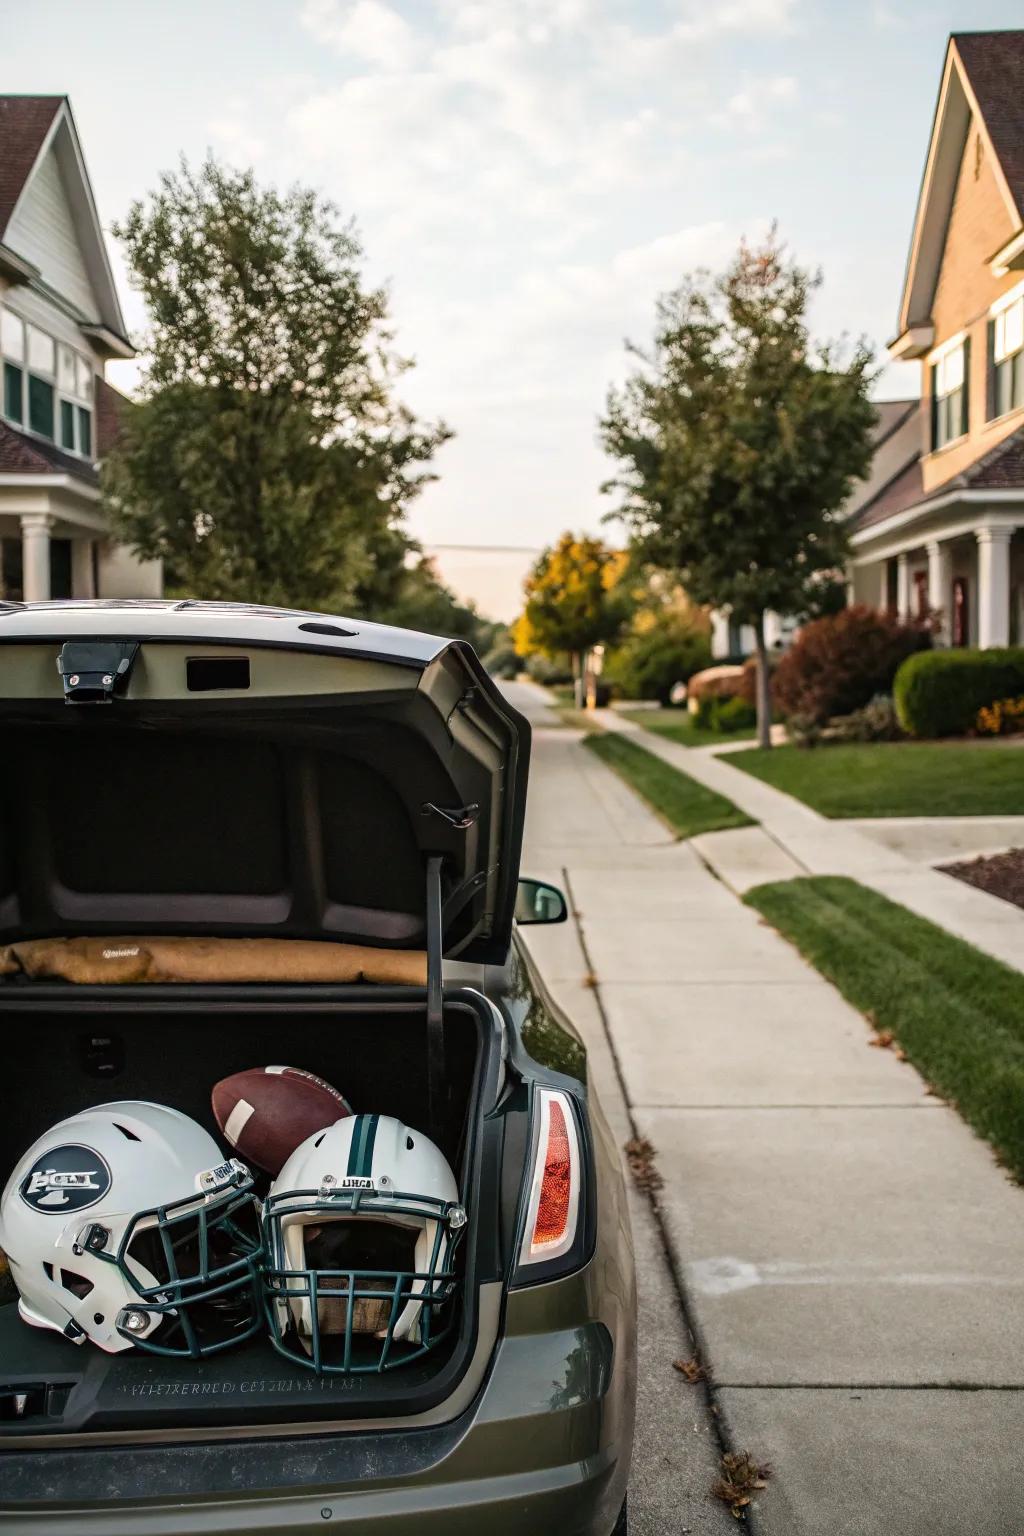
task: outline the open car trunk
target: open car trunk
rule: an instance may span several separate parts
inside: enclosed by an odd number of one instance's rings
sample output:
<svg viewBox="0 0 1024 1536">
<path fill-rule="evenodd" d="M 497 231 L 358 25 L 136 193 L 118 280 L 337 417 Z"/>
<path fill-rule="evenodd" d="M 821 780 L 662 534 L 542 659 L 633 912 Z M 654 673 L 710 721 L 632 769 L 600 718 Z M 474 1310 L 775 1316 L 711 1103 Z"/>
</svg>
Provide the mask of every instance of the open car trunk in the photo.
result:
<svg viewBox="0 0 1024 1536">
<path fill-rule="evenodd" d="M 487 1291 L 492 1341 L 497 1326 L 499 1125 L 490 1121 L 501 1067 L 500 1021 L 480 994 L 442 992 L 442 960 L 503 965 L 511 939 L 525 803 L 530 733 L 463 642 L 294 611 L 189 601 L 0 605 L 0 973 L 0 1185 L 33 1141 L 66 1116 L 110 1100 L 156 1100 L 213 1130 L 209 1090 L 223 1076 L 277 1062 L 305 1069 L 335 1086 L 359 1113 L 395 1116 L 440 1144 L 468 1216 L 445 1341 L 379 1375 L 321 1375 L 283 1357 L 264 1336 L 202 1360 L 104 1352 L 24 1325 L 10 1301 L 0 1307 L 0 1436 L 166 1435 L 258 1432 L 259 1426 L 396 1420 L 446 1404 L 487 1342 L 481 1320 Z M 148 939 L 189 946 L 274 944 L 296 955 L 351 946 L 387 961 L 386 974 L 252 970 L 170 976 L 157 963 L 132 971 Z M 98 944 L 103 976 L 34 970 L 22 946 Z"/>
<path fill-rule="evenodd" d="M 499 1089 L 502 1028 L 489 1002 L 470 990 L 451 990 L 443 1004 L 444 1082 L 430 1133 L 454 1170 L 469 1218 L 447 1336 L 427 1356 L 379 1374 L 319 1376 L 279 1355 L 266 1335 L 204 1360 L 169 1359 L 134 1349 L 113 1355 L 24 1324 L 9 1285 L 0 1308 L 0 1440 L 53 1441 L 53 1437 L 180 1438 L 182 1430 L 209 1435 L 267 1427 L 408 1416 L 431 1409 L 451 1395 L 486 1338 L 481 1338 L 480 1286 L 498 1270 L 496 1201 L 480 1196 L 496 1176 L 481 1130 Z M 199 1121 L 222 1142 L 210 1110 L 210 1087 L 216 1080 L 254 1065 L 285 1061 L 341 1086 L 354 1111 L 394 1115 L 410 1127 L 427 1129 L 425 996 L 420 989 L 368 987 L 74 987 L 0 982 L 0 1035 L 3 1064 L 0 1122 L 0 1166 L 10 1167 L 33 1140 L 58 1120 L 90 1104 L 129 1098 L 166 1102 Z"/>
</svg>

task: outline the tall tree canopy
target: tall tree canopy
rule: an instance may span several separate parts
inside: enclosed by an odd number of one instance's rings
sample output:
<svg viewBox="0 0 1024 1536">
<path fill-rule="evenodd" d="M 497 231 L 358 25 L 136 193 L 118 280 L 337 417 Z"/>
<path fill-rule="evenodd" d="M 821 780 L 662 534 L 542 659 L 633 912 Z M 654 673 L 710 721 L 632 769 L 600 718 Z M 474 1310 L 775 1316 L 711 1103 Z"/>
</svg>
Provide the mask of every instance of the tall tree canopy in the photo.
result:
<svg viewBox="0 0 1024 1536">
<path fill-rule="evenodd" d="M 393 396 L 395 380 L 408 364 L 392 353 L 385 293 L 363 285 L 359 241 L 315 193 L 298 187 L 282 194 L 210 159 L 196 171 L 183 161 L 146 202 L 136 201 L 115 233 L 124 243 L 133 282 L 145 299 L 151 321 L 141 400 L 127 413 L 122 435 L 103 472 L 116 533 L 144 556 L 163 558 L 169 588 L 211 597 L 368 612 L 376 618 L 409 597 L 408 540 L 401 527 L 404 510 L 430 475 L 430 459 L 448 434 L 443 426 L 420 424 Z"/>
<path fill-rule="evenodd" d="M 621 467 L 609 486 L 624 493 L 620 512 L 646 556 L 677 573 L 694 601 L 729 609 L 738 621 L 754 625 L 759 661 L 759 722 L 762 744 L 769 745 L 770 703 L 764 635 L 765 611 L 800 614 L 812 602 L 816 584 L 842 566 L 848 543 L 839 512 L 856 478 L 867 472 L 871 455 L 870 352 L 862 342 L 845 359 L 834 344 L 814 346 L 808 333 L 808 304 L 821 279 L 789 260 L 774 231 L 760 247 L 742 245 L 730 268 L 718 277 L 700 271 L 659 301 L 653 350 L 631 349 L 638 365 L 623 388 L 611 391 L 601 429 L 604 446 Z"/>
</svg>

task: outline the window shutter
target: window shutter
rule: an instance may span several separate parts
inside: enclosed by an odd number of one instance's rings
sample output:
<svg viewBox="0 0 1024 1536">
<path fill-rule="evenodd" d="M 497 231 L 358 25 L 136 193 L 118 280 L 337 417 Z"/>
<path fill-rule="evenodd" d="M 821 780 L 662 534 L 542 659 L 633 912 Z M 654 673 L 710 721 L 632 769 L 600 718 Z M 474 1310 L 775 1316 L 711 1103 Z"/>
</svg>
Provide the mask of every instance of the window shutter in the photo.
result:
<svg viewBox="0 0 1024 1536">
<path fill-rule="evenodd" d="M 937 386 L 937 366 L 933 363 L 930 368 L 930 443 L 933 451 L 938 447 L 938 415 Z"/>
<path fill-rule="evenodd" d="M 970 375 L 970 336 L 963 341 L 963 374 L 961 430 L 965 435 L 969 429 Z"/>
</svg>

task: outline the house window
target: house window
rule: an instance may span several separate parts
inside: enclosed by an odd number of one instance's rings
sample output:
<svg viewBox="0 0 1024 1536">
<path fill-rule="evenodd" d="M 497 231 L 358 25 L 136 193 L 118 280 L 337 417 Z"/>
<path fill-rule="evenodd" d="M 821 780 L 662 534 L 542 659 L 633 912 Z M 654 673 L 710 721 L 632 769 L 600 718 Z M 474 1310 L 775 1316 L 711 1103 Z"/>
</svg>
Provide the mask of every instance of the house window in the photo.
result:
<svg viewBox="0 0 1024 1536">
<path fill-rule="evenodd" d="M 944 353 L 932 365 L 932 449 L 939 449 L 965 434 L 968 426 L 968 403 L 967 370 L 968 342 L 964 341 Z"/>
<path fill-rule="evenodd" d="M 1000 310 L 991 320 L 989 326 L 991 369 L 991 389 L 990 416 L 998 417 L 1024 405 L 1024 294 L 1015 301 Z"/>
<path fill-rule="evenodd" d="M 3 365 L 2 415 L 9 421 L 59 445 L 69 452 L 86 457 L 92 456 L 92 366 L 88 359 L 5 308 L 0 308 L 0 355 Z"/>
</svg>

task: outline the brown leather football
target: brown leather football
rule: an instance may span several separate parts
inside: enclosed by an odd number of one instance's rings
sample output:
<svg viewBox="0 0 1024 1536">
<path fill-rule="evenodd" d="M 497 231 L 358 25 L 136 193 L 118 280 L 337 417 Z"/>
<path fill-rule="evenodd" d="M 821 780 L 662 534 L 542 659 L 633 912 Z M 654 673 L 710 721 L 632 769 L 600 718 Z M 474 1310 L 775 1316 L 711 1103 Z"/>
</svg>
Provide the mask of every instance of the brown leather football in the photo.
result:
<svg viewBox="0 0 1024 1536">
<path fill-rule="evenodd" d="M 243 1070 L 215 1083 L 211 1095 L 213 1113 L 224 1137 L 241 1159 L 276 1177 L 292 1152 L 305 1138 L 353 1113 L 348 1103 L 336 1089 L 315 1075 L 298 1068 L 277 1065 Z"/>
</svg>

